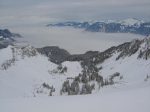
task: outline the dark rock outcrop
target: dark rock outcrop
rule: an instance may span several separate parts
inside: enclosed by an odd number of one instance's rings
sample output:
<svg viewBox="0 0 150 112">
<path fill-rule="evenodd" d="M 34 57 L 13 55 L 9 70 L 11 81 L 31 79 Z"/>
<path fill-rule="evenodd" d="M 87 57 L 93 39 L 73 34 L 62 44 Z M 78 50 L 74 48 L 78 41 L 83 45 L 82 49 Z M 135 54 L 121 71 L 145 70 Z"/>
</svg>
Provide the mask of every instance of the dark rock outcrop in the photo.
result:
<svg viewBox="0 0 150 112">
<path fill-rule="evenodd" d="M 13 40 L 11 41 L 14 41 L 13 37 L 21 37 L 21 35 L 20 34 L 12 33 L 7 29 L 0 29 L 0 35 L 3 39 L 7 39 L 6 38 Z"/>
<path fill-rule="evenodd" d="M 15 37 L 21 37 L 21 35 L 19 34 L 10 32 L 8 29 L 0 29 L 0 49 L 5 48 L 9 45 L 11 45 L 15 40 L 14 36 Z"/>
<path fill-rule="evenodd" d="M 0 44 L 0 49 L 5 48 L 9 45 L 4 44 Z"/>
<path fill-rule="evenodd" d="M 65 51 L 67 50 L 61 49 L 59 47 L 55 46 L 47 46 L 49 47 L 37 48 L 38 52 L 40 52 L 40 53 L 45 55 L 50 58 L 49 59 L 51 62 L 55 62 L 53 63 L 59 64 L 66 60 L 67 57 L 70 56 L 69 52 Z"/>
<path fill-rule="evenodd" d="M 118 54 L 116 58 L 116 61 L 120 59 L 121 58 L 129 57 L 133 55 L 138 52 L 138 54 L 139 54 L 137 58 L 141 58 L 146 59 L 146 60 L 150 58 L 150 39 L 148 38 L 141 40 L 134 40 L 131 42 L 127 42 L 117 46 L 114 46 L 102 52 L 94 51 L 89 51 L 83 54 L 79 54 L 73 55 L 70 54 L 65 50 L 55 46 L 50 47 L 46 47 L 37 49 L 39 52 L 49 57 L 50 61 L 51 61 L 57 64 L 60 64 L 65 61 L 78 61 L 80 62 L 83 69 L 83 71 L 81 71 L 85 74 L 94 74 L 98 73 L 99 70 L 103 68 L 97 68 L 97 65 L 104 62 L 107 59 L 111 57 L 116 53 Z M 142 46 L 145 46 L 143 49 Z"/>
</svg>

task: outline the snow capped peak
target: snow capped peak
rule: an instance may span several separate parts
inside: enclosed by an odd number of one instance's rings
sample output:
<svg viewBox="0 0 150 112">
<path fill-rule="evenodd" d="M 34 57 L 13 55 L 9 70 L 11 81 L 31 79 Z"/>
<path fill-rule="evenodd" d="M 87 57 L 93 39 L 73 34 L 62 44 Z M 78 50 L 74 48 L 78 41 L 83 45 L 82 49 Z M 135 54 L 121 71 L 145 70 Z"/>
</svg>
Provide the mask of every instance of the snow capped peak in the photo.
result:
<svg viewBox="0 0 150 112">
<path fill-rule="evenodd" d="M 129 18 L 119 21 L 120 24 L 128 26 L 139 25 L 143 23 L 144 21 L 136 19 L 137 18 Z"/>
<path fill-rule="evenodd" d="M 114 20 L 108 19 L 110 20 L 106 20 L 105 23 L 109 24 L 110 23 L 116 23 L 116 20 Z"/>
</svg>

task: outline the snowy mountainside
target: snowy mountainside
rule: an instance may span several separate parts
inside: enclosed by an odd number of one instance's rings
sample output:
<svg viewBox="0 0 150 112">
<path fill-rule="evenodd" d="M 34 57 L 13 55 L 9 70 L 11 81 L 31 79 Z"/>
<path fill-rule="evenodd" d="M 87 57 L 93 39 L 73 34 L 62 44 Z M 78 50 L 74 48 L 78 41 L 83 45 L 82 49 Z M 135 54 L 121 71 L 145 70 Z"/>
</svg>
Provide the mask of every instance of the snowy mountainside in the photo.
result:
<svg viewBox="0 0 150 112">
<path fill-rule="evenodd" d="M 71 21 L 63 22 L 53 23 L 46 25 L 49 27 L 67 27 L 80 28 L 84 29 L 85 31 L 96 32 L 114 33 L 132 33 L 137 34 L 144 35 L 146 36 L 150 34 L 150 22 L 144 22 L 144 21 L 133 18 L 127 18 L 129 19 L 120 20 L 116 21 L 118 20 L 99 21 L 91 22 L 90 21 L 80 22 Z"/>
<path fill-rule="evenodd" d="M 8 46 L 8 47 L 0 50 L 0 87 L 1 91 L 0 94 L 0 98 L 32 97 L 50 96 L 69 95 L 81 95 L 94 93 L 98 93 L 102 91 L 118 91 L 117 89 L 113 89 L 114 86 L 123 90 L 123 88 L 130 88 L 132 89 L 140 87 L 148 87 L 149 89 L 150 79 L 150 38 L 146 38 L 142 40 L 134 40 L 115 47 L 111 47 L 111 48 L 103 52 L 94 52 L 90 51 L 84 54 L 80 55 L 70 55 L 64 58 L 62 62 L 58 64 L 50 61 L 49 55 L 45 55 L 40 52 L 35 48 L 31 46 L 27 46 L 21 47 L 16 45 L 12 46 Z M 55 53 L 54 51 L 49 50 L 46 53 L 52 52 L 49 54 Z"/>
<path fill-rule="evenodd" d="M 23 37 L 19 34 L 10 32 L 8 29 L 0 29 L 0 49 L 3 48 L 5 48 L 9 45 L 13 44 L 13 41 L 14 43 L 16 36 L 17 38 L 20 37 L 18 38 Z"/>
<path fill-rule="evenodd" d="M 49 95 L 48 91 L 43 88 L 39 88 L 41 87 L 43 83 L 48 83 L 46 84 L 52 85 L 56 88 L 55 91 L 55 95 L 59 95 L 60 91 L 56 89 L 60 89 L 63 82 L 67 77 L 71 77 L 72 75 L 76 75 L 80 73 L 81 69 L 79 62 L 73 62 L 67 63 L 69 62 L 64 62 L 62 65 L 67 67 L 68 71 L 66 74 L 53 74 L 49 72 L 58 67 L 57 66 L 57 65 L 49 61 L 47 57 L 40 54 L 36 51 L 36 49 L 30 46 L 27 46 L 19 48 L 18 46 L 8 46 L 8 47 L 1 50 L 0 51 L 0 58 L 1 56 L 0 63 L 1 66 L 0 71 L 0 77 L 1 81 L 0 87 L 2 91 L 1 90 L 0 97 L 2 98 L 7 97 L 32 97 L 36 95 L 37 91 L 41 92 L 42 90 L 43 94 Z"/>
<path fill-rule="evenodd" d="M 128 18 L 123 20 L 122 20 L 117 23 L 119 23 L 123 25 L 130 26 L 137 25 L 141 26 L 139 25 L 145 22 L 144 21 L 136 19 L 137 18 Z"/>
</svg>

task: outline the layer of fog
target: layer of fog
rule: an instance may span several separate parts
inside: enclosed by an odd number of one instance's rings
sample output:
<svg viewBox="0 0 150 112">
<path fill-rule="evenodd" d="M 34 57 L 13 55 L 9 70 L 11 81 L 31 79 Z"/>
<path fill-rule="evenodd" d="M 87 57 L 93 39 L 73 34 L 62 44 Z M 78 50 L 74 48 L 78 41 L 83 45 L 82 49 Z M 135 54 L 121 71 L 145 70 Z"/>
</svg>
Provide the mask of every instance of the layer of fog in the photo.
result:
<svg viewBox="0 0 150 112">
<path fill-rule="evenodd" d="M 24 42 L 25 42 L 30 44 L 35 47 L 53 46 L 58 46 L 67 50 L 71 53 L 73 54 L 76 53 L 83 53 L 90 50 L 102 51 L 112 46 L 115 46 L 125 42 L 130 41 L 136 38 L 142 38 L 142 36 L 128 33 L 104 33 L 96 32 L 98 33 L 91 32 L 87 32 L 81 29 L 76 29 L 68 27 L 69 28 L 51 28 L 44 26 L 36 27 L 17 27 L 11 28 L 11 31 L 19 33 L 24 37 L 18 40 Z"/>
</svg>

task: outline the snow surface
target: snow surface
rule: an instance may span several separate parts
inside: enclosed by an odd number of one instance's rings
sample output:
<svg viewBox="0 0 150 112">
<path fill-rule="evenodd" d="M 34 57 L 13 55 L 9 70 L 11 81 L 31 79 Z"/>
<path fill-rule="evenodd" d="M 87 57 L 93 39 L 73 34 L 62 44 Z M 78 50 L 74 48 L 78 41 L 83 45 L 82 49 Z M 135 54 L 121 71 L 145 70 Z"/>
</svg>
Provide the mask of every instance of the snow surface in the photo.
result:
<svg viewBox="0 0 150 112">
<path fill-rule="evenodd" d="M 6 60 L 12 58 L 12 52 L 11 47 L 13 46 L 8 46 L 7 48 L 3 49 L 0 50 L 0 56 L 1 60 L 0 58 L 0 64 L 1 64 Z"/>
<path fill-rule="evenodd" d="M 89 95 L 79 96 L 64 96 L 60 97 L 60 96 L 55 97 L 43 98 L 27 98 L 7 99 L 1 99 L 0 102 L 0 111 L 3 112 L 101 112 L 99 111 L 108 112 L 149 112 L 150 110 L 150 105 L 149 107 L 150 101 L 150 88 L 148 87 L 144 87 L 146 88 L 135 89 L 128 91 L 124 91 L 116 92 L 108 94 L 102 94 L 104 93 L 98 94 Z"/>
<path fill-rule="evenodd" d="M 40 89 L 41 91 L 45 91 L 44 92 L 43 94 L 47 94 L 45 95 L 48 96 L 48 91 L 43 90 L 43 88 L 41 88 L 41 86 L 44 82 L 52 86 L 52 85 L 56 88 L 54 96 L 55 95 L 60 95 L 60 91 L 62 84 L 67 78 L 68 77 L 74 77 L 81 73 L 81 64 L 80 66 L 79 62 L 66 62 L 62 63 L 62 65 L 67 67 L 68 68 L 68 72 L 64 74 L 57 74 L 51 73 L 50 75 L 49 71 L 53 71 L 52 70 L 57 68 L 57 65 L 49 61 L 48 62 L 48 58 L 42 55 L 38 54 L 36 56 L 28 57 L 27 56 L 23 58 L 20 54 L 22 54 L 21 53 L 20 49 L 16 48 L 15 48 L 17 53 L 16 54 L 15 56 L 16 60 L 7 70 L 2 70 L 2 67 L 0 70 L 0 87 L 1 91 L 0 94 L 0 98 L 7 98 L 30 97 L 34 97 L 35 95 L 37 96 L 40 94 L 36 94 L 36 91 Z M 2 65 L 6 61 L 11 59 L 12 57 L 12 46 L 7 47 L 7 48 L 0 50 L 0 65 Z"/>
<path fill-rule="evenodd" d="M 124 77 L 120 80 L 119 78 L 114 79 L 117 83 L 113 85 L 105 86 L 99 90 L 95 90 L 93 94 L 89 95 L 64 96 L 60 96 L 60 90 L 64 81 L 69 77 L 74 77 L 78 75 L 82 70 L 81 66 L 79 62 L 63 62 L 61 66 L 65 66 L 69 69 L 64 74 L 56 73 L 51 72 L 59 66 L 49 61 L 48 62 L 48 58 L 36 52 L 36 56 L 31 56 L 30 52 L 36 50 L 32 47 L 28 45 L 25 49 L 26 53 L 30 53 L 23 56 L 22 57 L 23 53 L 20 47 L 14 46 L 7 46 L 9 47 L 0 50 L 0 65 L 11 59 L 15 57 L 15 61 L 8 69 L 4 70 L 0 66 L 0 112 L 50 112 L 48 111 L 57 112 L 98 112 L 102 111 L 107 112 L 150 112 L 150 78 L 146 80 L 147 75 L 150 76 L 150 60 L 138 59 L 137 58 L 139 51 L 135 54 L 129 57 L 121 58 L 117 61 L 115 60 L 119 53 L 115 53 L 112 57 L 104 61 L 104 63 L 98 65 L 99 67 L 102 66 L 100 73 L 105 79 L 109 78 L 114 73 L 118 72 Z M 55 87 L 55 92 L 53 93 L 53 97 L 49 97 L 49 91 L 41 86 L 44 82 L 49 85 Z M 144 49 L 149 47 L 149 43 L 142 43 L 140 50 Z M 15 49 L 15 53 L 13 53 L 13 49 Z M 39 91 L 39 93 L 36 92 Z"/>
<path fill-rule="evenodd" d="M 119 21 L 119 23 L 122 23 L 120 24 L 128 26 L 139 25 L 143 23 L 143 22 L 144 21 L 133 18 L 127 18 L 127 19 Z"/>
</svg>

